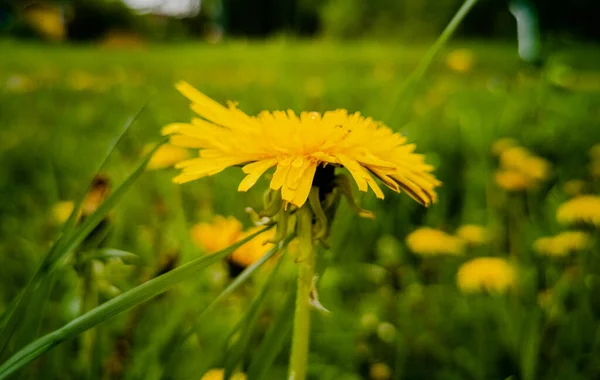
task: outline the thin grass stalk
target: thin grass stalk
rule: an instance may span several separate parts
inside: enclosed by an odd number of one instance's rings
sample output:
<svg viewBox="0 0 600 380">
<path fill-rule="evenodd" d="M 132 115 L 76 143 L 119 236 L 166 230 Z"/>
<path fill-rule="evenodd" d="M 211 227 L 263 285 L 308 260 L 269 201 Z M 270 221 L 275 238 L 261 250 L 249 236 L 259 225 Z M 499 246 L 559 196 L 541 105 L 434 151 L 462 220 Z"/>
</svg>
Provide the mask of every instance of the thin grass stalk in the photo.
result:
<svg viewBox="0 0 600 380">
<path fill-rule="evenodd" d="M 405 120 L 410 105 L 418 89 L 418 84 L 431 65 L 433 61 L 450 38 L 454 33 L 462 21 L 479 0 L 466 0 L 459 9 L 435 42 L 428 50 L 417 67 L 409 76 L 401 87 L 399 92 L 395 96 L 391 106 L 390 113 L 386 120 L 390 120 L 393 114 L 397 115 L 398 120 Z"/>
</svg>

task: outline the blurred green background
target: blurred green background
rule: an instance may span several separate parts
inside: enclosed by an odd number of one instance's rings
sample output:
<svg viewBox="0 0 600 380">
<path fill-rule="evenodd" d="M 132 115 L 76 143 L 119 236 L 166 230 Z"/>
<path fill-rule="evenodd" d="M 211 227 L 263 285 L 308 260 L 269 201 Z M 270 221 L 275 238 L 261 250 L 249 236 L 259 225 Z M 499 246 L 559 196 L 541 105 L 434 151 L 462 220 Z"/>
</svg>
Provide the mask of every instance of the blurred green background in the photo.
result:
<svg viewBox="0 0 600 380">
<path fill-rule="evenodd" d="M 36 270 L 62 225 L 56 204 L 82 196 L 108 149 L 129 120 L 144 107 L 100 171 L 114 188 L 135 167 L 150 144 L 160 140 L 160 127 L 172 122 L 187 122 L 192 115 L 186 100 L 172 88 L 175 82 L 183 79 L 219 102 L 238 101 L 240 109 L 252 115 L 263 109 L 324 110 L 342 108 L 378 119 L 415 142 L 444 184 L 439 190 L 439 202 L 426 210 L 406 196 L 387 191 L 383 201 L 361 194 L 361 205 L 377 214 L 375 220 L 361 219 L 343 203 L 336 218 L 331 249 L 323 254 L 329 264 L 320 284 L 320 300 L 331 312 L 328 316 L 314 312 L 309 372 L 310 379 L 600 379 L 600 274 L 598 225 L 576 226 L 588 235 L 588 244 L 560 257 L 541 255 L 533 248 L 536 239 L 568 230 L 556 220 L 556 209 L 573 195 L 600 193 L 600 159 L 588 153 L 600 140 L 600 53 L 593 1 L 539 2 L 481 1 L 460 27 L 455 38 L 440 54 L 411 99 L 400 93 L 404 82 L 458 8 L 461 1 L 378 1 L 344 0 L 155 2 L 151 3 L 108 1 L 3 2 L 0 10 L 0 313 L 5 310 Z M 236 275 L 230 264 L 223 262 L 151 301 L 98 326 L 94 340 L 83 335 L 58 346 L 19 372 L 14 378 L 99 379 L 200 379 L 203 369 L 223 367 L 224 359 L 215 356 L 227 332 L 238 320 L 265 279 L 268 267 L 197 324 L 195 318 Z M 174 169 L 147 171 L 103 224 L 101 246 L 135 253 L 139 261 L 95 260 L 94 275 L 100 303 L 204 252 L 192 239 L 189 229 L 198 222 L 210 222 L 215 215 L 235 216 L 248 228 L 252 223 L 244 208 L 261 209 L 265 179 L 247 194 L 235 191 L 243 175 L 238 168 L 182 186 L 173 184 Z M 2 361 L 28 342 L 67 323 L 87 309 L 83 297 L 86 279 L 72 258 L 59 268 L 45 297 L 28 308 L 8 348 L 1 354 Z M 463 294 L 456 283 L 459 266 L 480 255 L 507 259 L 517 268 L 514 288 L 504 294 Z M 500 138 L 510 138 L 552 167 L 536 184 L 508 191 L 496 178 L 503 161 L 491 149 Z M 406 246 L 406 236 L 425 225 L 453 234 L 465 223 L 485 227 L 487 240 L 455 254 L 422 255 Z M 294 257 L 288 253 L 259 314 L 241 369 L 245 371 L 269 328 L 274 325 L 295 282 Z M 282 336 L 286 343 L 268 372 L 269 380 L 286 377 L 289 336 Z M 533 11 L 528 33 L 518 35 L 510 4 Z M 518 54 L 528 36 L 534 39 L 533 56 Z M 182 343 L 182 335 L 191 328 L 194 335 Z M 580 179 L 577 189 L 564 185 Z"/>
</svg>

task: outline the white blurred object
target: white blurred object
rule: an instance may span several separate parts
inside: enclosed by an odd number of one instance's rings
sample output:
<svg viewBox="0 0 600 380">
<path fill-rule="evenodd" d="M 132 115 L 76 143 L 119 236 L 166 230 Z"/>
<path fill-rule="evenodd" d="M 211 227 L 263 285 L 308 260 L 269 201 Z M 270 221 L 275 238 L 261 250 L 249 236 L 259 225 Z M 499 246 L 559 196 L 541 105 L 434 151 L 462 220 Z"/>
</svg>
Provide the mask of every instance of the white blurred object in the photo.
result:
<svg viewBox="0 0 600 380">
<path fill-rule="evenodd" d="M 131 8 L 141 12 L 145 12 L 178 17 L 187 17 L 196 15 L 200 10 L 201 4 L 201 0 L 123 0 L 124 3 Z"/>
<path fill-rule="evenodd" d="M 509 9 L 515 18 L 517 22 L 518 52 L 521 60 L 532 63 L 540 60 L 540 39 L 537 13 L 532 3 L 527 0 L 514 0 L 510 2 Z"/>
</svg>

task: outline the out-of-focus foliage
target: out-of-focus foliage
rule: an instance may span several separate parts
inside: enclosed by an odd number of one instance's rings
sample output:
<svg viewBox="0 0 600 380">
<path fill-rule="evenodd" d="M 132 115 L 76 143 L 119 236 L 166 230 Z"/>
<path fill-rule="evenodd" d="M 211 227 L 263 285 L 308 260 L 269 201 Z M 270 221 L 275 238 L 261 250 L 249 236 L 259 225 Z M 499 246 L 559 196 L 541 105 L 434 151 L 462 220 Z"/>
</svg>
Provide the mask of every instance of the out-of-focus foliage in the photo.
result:
<svg viewBox="0 0 600 380">
<path fill-rule="evenodd" d="M 33 274 L 49 244 L 56 239 L 70 202 L 82 193 L 107 145 L 130 116 L 150 98 L 148 105 L 120 143 L 102 173 L 115 185 L 125 177 L 166 123 L 191 119 L 188 103 L 173 88 L 173 83 L 183 78 L 220 102 L 234 100 L 251 115 L 263 109 L 325 110 L 343 107 L 384 121 L 416 143 L 443 182 L 439 203 L 426 210 L 404 195 L 388 192 L 382 202 L 370 194 L 362 196 L 362 206 L 376 213 L 376 220 L 360 219 L 343 203 L 334 226 L 332 248 L 324 257 L 330 264 L 319 284 L 319 298 L 331 315 L 314 314 L 310 366 L 313 379 L 405 378 L 460 379 L 514 378 L 577 379 L 600 378 L 600 341 L 596 332 L 600 315 L 600 267 L 597 229 L 591 207 L 582 207 L 586 217 L 556 218 L 574 194 L 564 189 L 571 180 L 583 181 L 576 193 L 587 197 L 600 192 L 593 146 L 600 141 L 600 56 L 590 47 L 553 53 L 542 70 L 520 65 L 514 46 L 489 43 L 450 47 L 426 77 L 406 119 L 396 121 L 391 108 L 400 84 L 416 65 L 426 47 L 382 44 L 293 43 L 280 38 L 268 43 L 236 42 L 213 45 L 139 46 L 133 51 L 103 47 L 38 46 L 1 42 L 0 78 L 0 311 L 4 311 Z M 95 346 L 84 335 L 58 346 L 20 372 L 19 376 L 69 379 L 82 378 L 89 368 L 98 368 L 94 375 L 126 379 L 199 378 L 199 368 L 223 368 L 224 360 L 211 361 L 216 346 L 245 311 L 270 267 L 237 290 L 200 321 L 200 313 L 230 281 L 227 261 L 155 299 L 99 326 Z M 204 254 L 189 234 L 193 224 L 211 222 L 215 215 L 234 216 L 248 228 L 251 224 L 245 208 L 260 209 L 266 179 L 246 194 L 235 191 L 244 174 L 235 169 L 182 186 L 171 184 L 177 170 L 167 169 L 147 171 L 105 222 L 101 245 L 137 254 L 139 261 L 97 260 L 89 267 L 98 285 L 98 302 L 102 302 L 184 262 Z M 47 302 L 33 306 L 19 327 L 35 337 L 61 326 L 84 311 L 79 267 L 69 260 L 57 274 Z M 296 255 L 288 253 L 280 257 L 285 260 L 259 314 L 244 361 L 244 373 L 266 331 L 273 326 L 293 285 Z M 412 253 L 405 239 L 421 226 L 442 230 L 447 241 L 465 240 L 457 254 L 431 256 Z M 509 192 L 495 183 L 495 173 L 511 163 L 524 170 L 533 168 L 531 157 L 543 158 L 549 165 L 533 186 Z M 535 243 L 539 238 L 556 236 L 570 230 L 587 232 L 588 240 L 560 255 L 537 254 Z M 462 294 L 457 277 L 461 266 L 479 257 L 496 258 L 483 268 L 494 275 L 465 277 L 473 290 L 500 289 L 505 292 Z M 287 350 L 277 356 L 268 378 L 286 376 Z M 513 160 L 501 159 L 501 153 L 518 145 L 529 152 Z M 456 57 L 470 56 L 470 63 L 456 70 Z M 485 228 L 485 240 L 480 230 L 460 228 L 472 224 Z M 94 351 L 96 367 L 86 365 Z M 8 350 L 12 352 L 25 342 L 16 341 Z"/>
<path fill-rule="evenodd" d="M 74 40 L 98 40 L 111 31 L 135 33 L 151 40 L 173 40 L 204 37 L 210 41 L 223 35 L 253 37 L 265 37 L 282 34 L 300 36 L 322 36 L 335 39 L 374 37 L 390 40 L 407 38 L 425 41 L 439 34 L 462 3 L 461 0 L 430 0 L 408 1 L 370 0 L 288 0 L 284 1 L 262 0 L 217 0 L 191 1 L 187 12 L 168 15 L 161 13 L 161 4 L 166 4 L 169 0 L 156 0 L 140 13 L 128 8 L 119 0 L 57 0 L 47 1 L 25 0 L 11 0 L 0 11 L 0 31 L 21 37 L 39 35 L 39 25 L 51 23 L 58 8 L 62 14 L 62 20 L 67 30 L 67 38 Z M 575 38 L 600 39 L 600 33 L 596 25 L 597 3 L 593 0 L 578 0 L 567 3 L 561 0 L 519 0 L 487 1 L 481 0 L 458 29 L 458 35 L 468 37 L 515 38 L 517 30 L 515 9 L 526 10 L 541 27 L 541 34 L 545 39 L 556 40 Z M 31 25 L 31 13 L 38 8 L 44 8 L 46 20 Z"/>
</svg>

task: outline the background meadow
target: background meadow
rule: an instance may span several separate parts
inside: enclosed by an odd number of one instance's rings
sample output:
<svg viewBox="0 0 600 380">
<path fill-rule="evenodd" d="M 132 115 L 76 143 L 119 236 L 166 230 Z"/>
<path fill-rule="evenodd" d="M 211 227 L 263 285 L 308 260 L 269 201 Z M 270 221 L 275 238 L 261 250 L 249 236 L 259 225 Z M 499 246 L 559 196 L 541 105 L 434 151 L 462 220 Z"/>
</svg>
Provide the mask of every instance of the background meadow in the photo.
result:
<svg viewBox="0 0 600 380">
<path fill-rule="evenodd" d="M 425 53 L 431 42 L 391 41 L 376 34 L 354 39 L 275 36 L 264 39 L 229 38 L 215 43 L 187 40 L 174 43 L 62 44 L 10 38 L 0 39 L 0 313 L 6 310 L 37 269 L 69 213 L 68 202 L 83 196 L 113 142 L 117 145 L 98 172 L 112 190 L 136 167 L 151 144 L 161 141 L 160 130 L 167 123 L 189 120 L 192 114 L 185 99 L 174 88 L 174 83 L 183 79 L 219 102 L 236 101 L 247 114 L 276 109 L 319 111 L 342 108 L 381 120 L 416 144 L 443 183 L 437 203 L 426 210 L 406 196 L 386 191 L 382 202 L 370 194 L 360 194 L 361 207 L 375 212 L 376 220 L 362 219 L 344 202 L 337 215 L 329 249 L 321 254 L 328 264 L 319 284 L 319 298 L 330 314 L 313 313 L 309 377 L 316 379 L 600 379 L 600 269 L 598 225 L 565 226 L 557 221 L 557 209 L 573 196 L 600 192 L 599 152 L 600 128 L 600 49 L 592 42 L 549 42 L 541 66 L 519 61 L 515 40 L 455 39 L 442 50 L 411 99 L 400 90 Z M 203 310 L 234 279 L 240 268 L 226 261 L 211 266 L 195 278 L 56 347 L 18 372 L 13 378 L 100 379 L 200 379 L 207 369 L 225 367 L 228 357 L 240 354 L 240 371 L 252 373 L 258 356 L 272 355 L 274 365 L 264 368 L 267 379 L 285 378 L 289 351 L 289 294 L 294 292 L 295 256 L 292 249 L 280 256 L 281 267 L 271 279 L 274 263 L 269 262 L 249 280 L 205 314 Z M 207 253 L 193 233 L 194 224 L 211 222 L 216 215 L 235 216 L 247 230 L 253 223 L 245 208 L 261 209 L 266 179 L 246 194 L 235 191 L 244 174 L 238 168 L 182 186 L 170 182 L 177 169 L 147 169 L 96 231 L 76 252 L 99 252 L 97 247 L 117 249 L 134 255 L 91 260 L 84 273 L 75 253 L 62 262 L 46 288 L 26 309 L 1 361 L 35 338 L 57 329 L 95 305 L 175 267 Z M 464 292 L 456 281 L 461 265 L 479 256 L 507 259 L 515 268 L 513 284 L 507 292 Z M 535 183 L 497 179 L 508 162 L 499 154 L 508 139 L 546 161 Z M 268 280 L 267 293 L 251 324 L 242 326 L 250 341 L 241 353 L 234 352 L 223 343 Z M 557 254 L 540 254 L 536 239 L 569 230 L 586 231 L 586 243 Z M 437 254 L 424 253 L 407 243 L 407 235 L 422 227 L 432 227 L 453 236 L 427 235 L 424 240 L 440 247 Z M 461 225 L 483 226 L 485 238 L 479 242 L 454 238 Z M 118 142 L 117 138 L 132 118 L 133 122 Z M 86 289 L 93 285 L 92 306 Z"/>
</svg>

